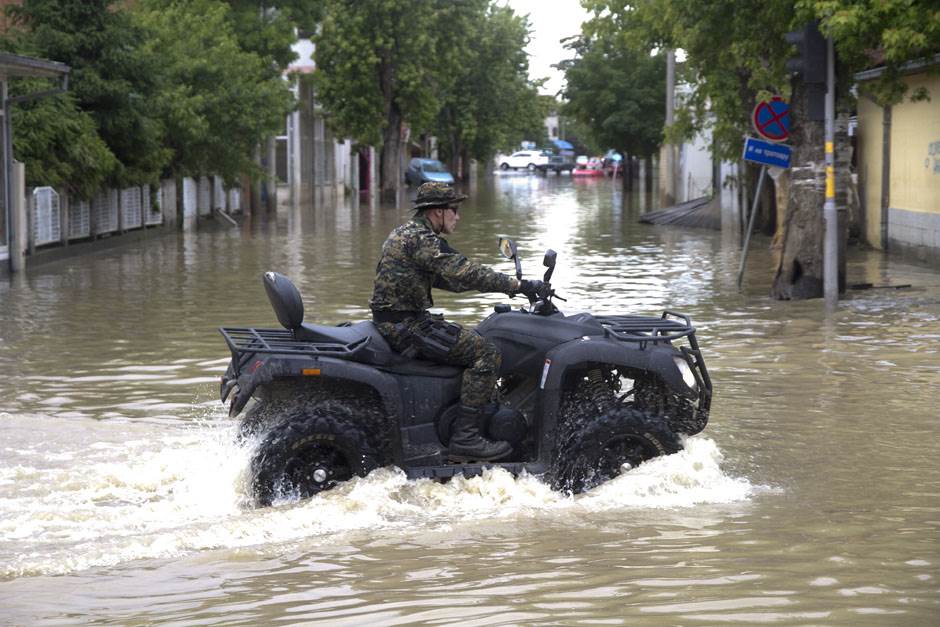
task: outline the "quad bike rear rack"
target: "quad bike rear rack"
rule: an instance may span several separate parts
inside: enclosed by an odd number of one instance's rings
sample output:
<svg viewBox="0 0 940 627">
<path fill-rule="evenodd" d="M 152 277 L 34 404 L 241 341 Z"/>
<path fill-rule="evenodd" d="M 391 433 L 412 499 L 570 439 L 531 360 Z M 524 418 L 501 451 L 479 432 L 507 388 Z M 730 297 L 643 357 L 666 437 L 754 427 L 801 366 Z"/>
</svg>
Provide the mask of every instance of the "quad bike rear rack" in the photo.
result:
<svg viewBox="0 0 940 627">
<path fill-rule="evenodd" d="M 237 327 L 224 327 L 219 329 L 233 354 L 239 356 L 250 353 L 317 356 L 329 356 L 343 358 L 348 358 L 355 354 L 369 342 L 370 338 L 366 337 L 348 343 L 338 342 L 313 342 L 296 340 L 292 331 L 285 329 L 264 329 Z"/>
</svg>

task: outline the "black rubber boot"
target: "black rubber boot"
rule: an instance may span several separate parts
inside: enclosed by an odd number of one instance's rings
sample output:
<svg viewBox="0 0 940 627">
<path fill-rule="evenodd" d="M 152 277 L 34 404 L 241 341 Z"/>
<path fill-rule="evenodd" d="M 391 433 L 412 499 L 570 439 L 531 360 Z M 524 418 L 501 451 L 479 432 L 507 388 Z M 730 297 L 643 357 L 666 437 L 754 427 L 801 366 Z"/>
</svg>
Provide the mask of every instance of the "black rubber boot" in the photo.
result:
<svg viewBox="0 0 940 627">
<path fill-rule="evenodd" d="M 449 447 L 449 461 L 461 463 L 475 461 L 496 461 L 509 455 L 512 451 L 512 446 L 506 441 L 490 441 L 481 436 L 479 424 L 481 418 L 479 409 L 461 405 L 459 416 L 455 421 Z"/>
</svg>

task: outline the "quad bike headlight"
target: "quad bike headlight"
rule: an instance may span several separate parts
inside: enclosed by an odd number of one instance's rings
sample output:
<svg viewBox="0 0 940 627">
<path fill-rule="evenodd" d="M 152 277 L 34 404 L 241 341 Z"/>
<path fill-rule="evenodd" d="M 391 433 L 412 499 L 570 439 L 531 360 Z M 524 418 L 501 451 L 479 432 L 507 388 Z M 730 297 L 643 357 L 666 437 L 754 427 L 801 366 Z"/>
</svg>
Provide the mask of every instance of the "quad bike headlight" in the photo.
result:
<svg viewBox="0 0 940 627">
<path fill-rule="evenodd" d="M 690 366 L 684 357 L 680 356 L 674 356 L 673 359 L 682 377 L 683 381 L 688 387 L 694 391 L 696 391 L 698 386 L 697 381 Z"/>
</svg>

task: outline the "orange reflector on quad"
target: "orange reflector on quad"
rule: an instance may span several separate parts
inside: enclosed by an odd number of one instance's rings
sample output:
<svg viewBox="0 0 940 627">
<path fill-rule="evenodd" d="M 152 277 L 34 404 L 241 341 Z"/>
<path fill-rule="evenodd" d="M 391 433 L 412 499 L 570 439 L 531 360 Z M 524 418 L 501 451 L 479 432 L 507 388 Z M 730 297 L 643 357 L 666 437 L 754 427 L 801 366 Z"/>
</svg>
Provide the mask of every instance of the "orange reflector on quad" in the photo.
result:
<svg viewBox="0 0 940 627">
<path fill-rule="evenodd" d="M 322 370 L 318 369 L 303 369 L 302 373 L 303 373 L 304 376 L 320 376 Z"/>
</svg>

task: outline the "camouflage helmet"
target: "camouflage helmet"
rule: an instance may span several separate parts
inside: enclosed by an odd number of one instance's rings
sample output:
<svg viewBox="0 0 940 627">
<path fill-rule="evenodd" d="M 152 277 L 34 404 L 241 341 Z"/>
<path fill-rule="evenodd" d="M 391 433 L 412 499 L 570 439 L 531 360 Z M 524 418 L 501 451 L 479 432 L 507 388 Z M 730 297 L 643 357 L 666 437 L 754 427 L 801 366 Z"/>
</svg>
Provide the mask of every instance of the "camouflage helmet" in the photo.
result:
<svg viewBox="0 0 940 627">
<path fill-rule="evenodd" d="M 449 183 L 435 182 L 425 182 L 418 188 L 414 208 L 416 212 L 429 208 L 444 207 L 461 202 L 467 198 L 467 196 L 459 193 Z"/>
</svg>

